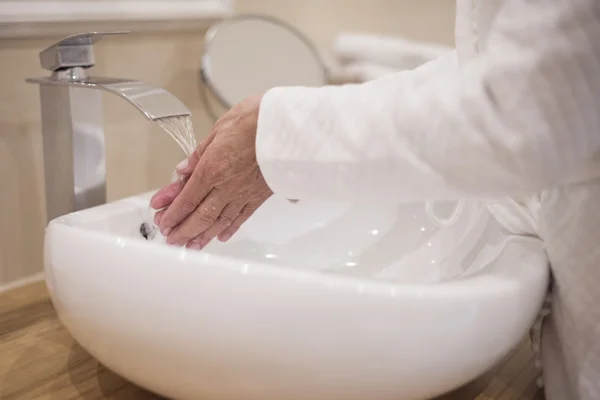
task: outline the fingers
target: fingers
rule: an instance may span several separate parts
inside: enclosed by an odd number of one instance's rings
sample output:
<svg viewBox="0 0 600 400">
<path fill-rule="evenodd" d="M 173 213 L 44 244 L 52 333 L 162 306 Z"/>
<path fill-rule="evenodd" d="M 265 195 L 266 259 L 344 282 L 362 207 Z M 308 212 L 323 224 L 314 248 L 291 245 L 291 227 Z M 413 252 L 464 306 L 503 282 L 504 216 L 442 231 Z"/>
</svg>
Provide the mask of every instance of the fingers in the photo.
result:
<svg viewBox="0 0 600 400">
<path fill-rule="evenodd" d="M 194 210 L 184 217 L 183 221 L 176 225 L 174 229 L 167 236 L 167 244 L 180 245 L 184 245 L 201 234 L 214 224 L 223 211 L 227 204 L 218 190 L 212 190 L 200 203 Z M 183 196 L 183 192 L 167 210 L 160 220 L 163 224 L 172 208 L 178 207 L 175 203 L 179 198 Z"/>
<path fill-rule="evenodd" d="M 180 193 L 174 198 L 161 219 L 160 230 L 163 235 L 168 236 L 175 226 L 179 225 L 187 216 L 193 212 L 200 203 L 210 192 L 214 188 L 215 177 L 219 177 L 222 170 L 218 166 L 219 162 L 202 157 L 216 136 L 216 130 L 213 131 L 209 136 L 194 152 L 188 159 L 186 163 L 177 167 L 178 172 L 183 176 L 189 176 Z"/>
<path fill-rule="evenodd" d="M 166 208 L 163 208 L 155 213 L 154 218 L 154 224 L 158 226 L 160 225 L 160 222 L 162 218 L 162 216 L 166 210 Z"/>
<path fill-rule="evenodd" d="M 245 205 L 245 202 L 238 200 L 229 204 L 225 207 L 212 225 L 207 229 L 189 242 L 187 246 L 194 249 L 201 249 L 210 243 L 211 240 L 229 227 L 239 214 Z"/>
<path fill-rule="evenodd" d="M 168 185 L 156 192 L 153 196 L 150 201 L 150 207 L 156 210 L 159 210 L 170 205 L 182 190 L 184 186 L 184 182 L 178 180 Z"/>
<path fill-rule="evenodd" d="M 191 214 L 195 211 L 198 206 L 209 194 L 214 187 L 213 180 L 206 176 L 207 170 L 206 166 L 201 168 L 197 168 L 186 183 L 180 193 L 173 200 L 163 215 L 159 226 L 162 234 L 168 237 L 174 227 L 180 224 Z M 209 208 L 207 212 L 207 216 L 212 212 L 216 211 Z M 211 204 L 209 207 L 216 206 L 215 204 Z"/>
<path fill-rule="evenodd" d="M 239 229 L 254 213 L 258 207 L 255 205 L 250 204 L 246 204 L 242 209 L 238 215 L 232 222 L 229 226 L 218 235 L 218 239 L 222 242 L 227 242 Z"/>
<path fill-rule="evenodd" d="M 181 175 L 191 175 L 195 169 L 201 157 L 210 145 L 214 139 L 216 132 L 214 129 L 205 140 L 201 142 L 192 154 L 188 158 L 184 160 L 176 166 L 177 172 Z"/>
<path fill-rule="evenodd" d="M 154 209 L 160 210 L 170 205 L 182 190 L 189 177 L 191 176 L 201 157 L 214 138 L 214 133 L 211 133 L 197 148 L 189 157 L 185 159 L 176 166 L 176 174 L 180 177 L 177 179 L 172 179 L 171 183 L 157 192 L 152 198 L 149 205 Z"/>
</svg>

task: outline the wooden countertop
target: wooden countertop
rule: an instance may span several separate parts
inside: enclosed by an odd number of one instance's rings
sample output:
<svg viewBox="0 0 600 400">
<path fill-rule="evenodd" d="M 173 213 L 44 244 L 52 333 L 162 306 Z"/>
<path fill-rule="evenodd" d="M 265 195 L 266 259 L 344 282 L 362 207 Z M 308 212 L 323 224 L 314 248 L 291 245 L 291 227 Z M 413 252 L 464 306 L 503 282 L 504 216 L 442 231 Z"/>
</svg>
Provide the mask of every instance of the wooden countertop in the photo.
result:
<svg viewBox="0 0 600 400">
<path fill-rule="evenodd" d="M 105 399 L 122 400 L 160 400 L 161 398 L 135 386 L 102 366 L 75 342 L 60 322 L 49 299 L 44 283 L 37 283 L 0 295 L 0 400 L 101 400 Z M 543 395 L 536 385 L 537 375 L 528 345 L 524 344 L 517 349 L 491 372 L 464 388 L 435 400 L 543 400 Z"/>
</svg>

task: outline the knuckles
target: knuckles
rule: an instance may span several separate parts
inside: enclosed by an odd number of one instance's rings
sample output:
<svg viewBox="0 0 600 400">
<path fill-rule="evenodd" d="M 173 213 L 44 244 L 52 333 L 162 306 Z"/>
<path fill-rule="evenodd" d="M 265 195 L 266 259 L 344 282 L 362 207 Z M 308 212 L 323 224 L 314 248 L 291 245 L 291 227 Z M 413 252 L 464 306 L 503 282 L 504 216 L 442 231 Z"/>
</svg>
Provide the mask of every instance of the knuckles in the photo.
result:
<svg viewBox="0 0 600 400">
<path fill-rule="evenodd" d="M 206 227 L 212 225 L 216 221 L 219 216 L 217 212 L 211 208 L 207 207 L 202 207 L 194 213 L 194 218 L 197 224 L 202 227 Z"/>
<path fill-rule="evenodd" d="M 227 227 L 231 225 L 235 219 L 227 215 L 221 214 L 221 216 L 220 214 L 216 220 L 216 223 L 225 227 Z"/>
<path fill-rule="evenodd" d="M 178 208 L 179 208 L 181 212 L 188 214 L 194 211 L 194 210 L 197 206 L 197 201 L 194 199 L 188 196 L 181 194 L 179 197 L 179 201 Z"/>
</svg>

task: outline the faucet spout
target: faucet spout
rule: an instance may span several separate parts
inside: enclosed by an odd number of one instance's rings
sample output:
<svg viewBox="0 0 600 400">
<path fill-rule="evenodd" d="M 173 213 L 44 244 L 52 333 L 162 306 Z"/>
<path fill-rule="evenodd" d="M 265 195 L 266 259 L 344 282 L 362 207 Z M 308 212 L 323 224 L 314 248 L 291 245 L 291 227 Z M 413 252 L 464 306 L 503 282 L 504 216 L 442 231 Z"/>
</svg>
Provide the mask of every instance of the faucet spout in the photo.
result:
<svg viewBox="0 0 600 400">
<path fill-rule="evenodd" d="M 62 79 L 56 72 L 52 77 L 33 78 L 27 79 L 27 82 L 43 85 L 65 86 L 77 88 L 93 89 L 97 89 L 114 94 L 122 98 L 128 102 L 141 112 L 144 117 L 151 121 L 162 118 L 178 116 L 187 116 L 191 115 L 191 111 L 176 97 L 164 89 L 153 86 L 143 82 L 128 79 L 81 76 L 75 73 L 76 79 Z M 73 76 L 73 71 L 58 71 L 64 73 L 66 72 Z"/>
</svg>

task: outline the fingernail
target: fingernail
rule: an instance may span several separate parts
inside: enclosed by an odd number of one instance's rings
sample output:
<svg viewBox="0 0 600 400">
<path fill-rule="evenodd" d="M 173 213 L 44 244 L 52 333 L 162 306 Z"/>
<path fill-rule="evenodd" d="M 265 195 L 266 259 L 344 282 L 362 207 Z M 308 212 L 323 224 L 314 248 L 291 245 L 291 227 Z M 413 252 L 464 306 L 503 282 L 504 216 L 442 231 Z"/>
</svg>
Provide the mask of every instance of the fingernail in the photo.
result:
<svg viewBox="0 0 600 400">
<path fill-rule="evenodd" d="M 228 234 L 224 234 L 220 236 L 219 235 L 219 240 L 222 242 L 227 242 L 232 236 L 231 234 L 227 233 Z"/>
<path fill-rule="evenodd" d="M 182 161 L 176 166 L 176 170 L 180 171 L 188 167 L 189 163 L 188 159 L 187 158 Z"/>
<path fill-rule="evenodd" d="M 161 230 L 161 233 L 164 235 L 162 236 L 167 236 L 171 233 L 172 229 L 171 227 L 168 227 Z"/>
<path fill-rule="evenodd" d="M 200 250 L 204 247 L 199 243 L 189 243 L 187 247 L 196 250 Z"/>
</svg>

